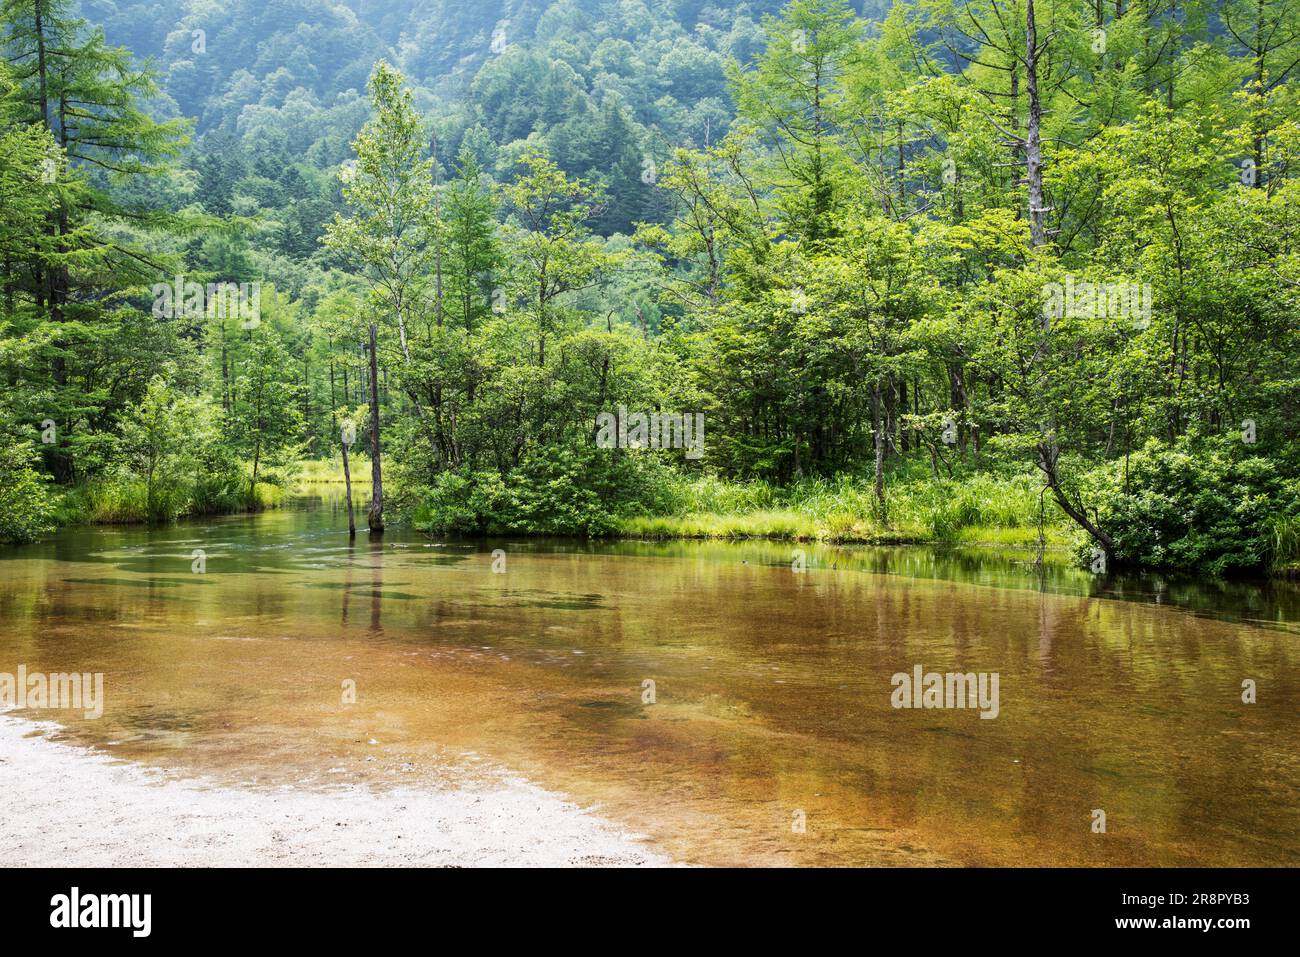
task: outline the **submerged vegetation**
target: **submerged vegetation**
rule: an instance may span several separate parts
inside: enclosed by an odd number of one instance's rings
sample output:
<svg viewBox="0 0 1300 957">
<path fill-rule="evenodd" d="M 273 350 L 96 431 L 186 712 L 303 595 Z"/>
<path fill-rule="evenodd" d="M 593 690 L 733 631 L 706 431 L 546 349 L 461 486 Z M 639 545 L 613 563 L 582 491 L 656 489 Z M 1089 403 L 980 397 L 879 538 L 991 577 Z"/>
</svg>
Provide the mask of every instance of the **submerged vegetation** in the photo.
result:
<svg viewBox="0 0 1300 957">
<path fill-rule="evenodd" d="M 183 3 L 180 28 L 168 36 L 141 0 L 123 0 L 92 26 L 61 0 L 4 0 L 0 8 L 0 274 L 0 540 L 33 541 L 61 521 L 141 522 L 276 506 L 290 481 L 349 479 L 372 535 L 396 518 L 432 532 L 783 538 L 851 542 L 976 542 L 1069 547 L 1090 567 L 1188 568 L 1221 574 L 1300 569 L 1300 110 L 1295 0 L 1114 6 L 1071 0 L 900 0 L 892 5 L 829 0 L 704 4 L 671 0 L 563 0 L 527 6 L 504 27 L 481 9 L 375 0 L 362 23 L 346 6 L 299 0 L 295 33 L 272 7 Z M 686 447 L 672 428 L 636 430 L 660 418 L 703 424 Z M 158 74 L 138 65 L 161 50 Z"/>
</svg>

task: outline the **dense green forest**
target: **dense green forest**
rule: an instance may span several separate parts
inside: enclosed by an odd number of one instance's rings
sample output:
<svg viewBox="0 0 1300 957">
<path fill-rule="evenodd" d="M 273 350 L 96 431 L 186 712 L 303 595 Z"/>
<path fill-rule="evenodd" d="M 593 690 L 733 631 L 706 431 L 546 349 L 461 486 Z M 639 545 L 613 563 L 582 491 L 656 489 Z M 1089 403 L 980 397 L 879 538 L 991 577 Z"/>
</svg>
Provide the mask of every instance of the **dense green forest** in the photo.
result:
<svg viewBox="0 0 1300 957">
<path fill-rule="evenodd" d="M 142 521 L 274 507 L 301 474 L 350 475 L 373 535 L 395 520 L 456 533 L 769 535 L 867 541 L 984 540 L 1067 544 L 1096 571 L 1132 566 L 1235 572 L 1300 568 L 1300 74 L 1300 0 L 866 0 L 722 3 L 699 0 L 350 0 L 232 0 L 1 0 L 0 269 L 0 540 L 35 540 L 62 522 Z"/>
</svg>

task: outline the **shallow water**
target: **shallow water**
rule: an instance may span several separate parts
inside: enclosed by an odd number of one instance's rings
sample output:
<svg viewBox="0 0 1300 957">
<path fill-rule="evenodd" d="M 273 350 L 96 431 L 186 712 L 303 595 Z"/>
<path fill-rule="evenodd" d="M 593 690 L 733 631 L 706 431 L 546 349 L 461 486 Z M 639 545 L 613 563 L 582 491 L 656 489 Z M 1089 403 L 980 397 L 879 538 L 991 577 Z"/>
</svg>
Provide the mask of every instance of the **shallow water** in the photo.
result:
<svg viewBox="0 0 1300 957">
<path fill-rule="evenodd" d="M 456 783 L 505 766 L 631 827 L 683 862 L 726 864 L 1277 865 L 1300 863 L 1299 588 L 1284 584 L 1097 578 L 1057 565 L 1039 574 L 1023 557 L 995 552 L 804 547 L 808 571 L 795 573 L 790 545 L 435 541 L 391 530 L 382 544 L 347 540 L 344 515 L 333 505 L 160 529 L 73 529 L 40 546 L 0 549 L 0 672 L 104 672 L 107 704 L 99 721 L 66 711 L 26 712 L 63 723 L 69 737 L 129 759 L 251 787 Z M 892 675 L 924 671 L 999 673 L 999 716 L 989 721 L 972 709 L 894 709 Z M 1258 704 L 1241 702 L 1243 679 L 1257 682 Z M 1094 810 L 1106 811 L 1106 833 L 1093 833 Z M 493 549 L 504 549 L 505 573 L 493 573 Z M 344 703 L 344 681 L 356 682 L 356 704 Z M 192 571 L 194 549 L 205 552 L 205 570 Z"/>
</svg>

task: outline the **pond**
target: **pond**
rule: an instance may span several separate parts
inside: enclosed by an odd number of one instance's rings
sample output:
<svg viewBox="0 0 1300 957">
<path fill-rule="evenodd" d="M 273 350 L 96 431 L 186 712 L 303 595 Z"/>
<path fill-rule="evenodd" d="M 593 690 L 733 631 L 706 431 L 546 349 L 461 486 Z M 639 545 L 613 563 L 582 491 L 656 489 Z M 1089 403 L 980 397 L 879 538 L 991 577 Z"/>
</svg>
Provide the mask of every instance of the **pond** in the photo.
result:
<svg viewBox="0 0 1300 957">
<path fill-rule="evenodd" d="M 104 749 L 117 757 L 248 788 L 441 785 L 509 769 L 646 835 L 656 848 L 685 863 L 825 865 L 1296 865 L 1300 860 L 1296 799 L 1300 789 L 1300 589 L 1288 583 L 1179 581 L 1152 577 L 1106 578 L 993 550 L 860 549 L 766 543 L 459 541 L 392 529 L 381 543 L 348 540 L 338 500 L 300 500 L 293 509 L 167 527 L 70 529 L 37 546 L 0 549 L 0 672 L 104 672 L 105 710 L 97 721 L 66 711 L 25 714 L 59 721 L 66 739 Z M 997 707 L 901 707 L 896 688 L 919 672 L 997 677 Z M 1243 683 L 1254 683 L 1256 702 L 1243 702 Z"/>
</svg>

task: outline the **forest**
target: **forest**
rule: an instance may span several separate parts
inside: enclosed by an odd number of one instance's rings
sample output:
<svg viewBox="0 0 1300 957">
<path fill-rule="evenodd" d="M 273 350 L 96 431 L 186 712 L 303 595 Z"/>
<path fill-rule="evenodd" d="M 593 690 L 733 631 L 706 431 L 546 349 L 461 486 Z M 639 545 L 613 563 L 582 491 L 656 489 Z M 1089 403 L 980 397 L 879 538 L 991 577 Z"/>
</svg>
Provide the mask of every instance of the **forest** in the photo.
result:
<svg viewBox="0 0 1300 957">
<path fill-rule="evenodd" d="M 234 0 L 0 1 L 0 541 L 31 542 L 74 523 L 153 522 L 281 507 L 298 482 L 347 480 L 360 532 L 402 522 L 433 534 L 779 538 L 852 542 L 988 542 L 1057 549 L 1096 572 L 1125 567 L 1235 574 L 1300 573 L 1300 87 L 1300 0 L 799 0 L 726 4 L 704 0 L 363 0 Z"/>
</svg>

